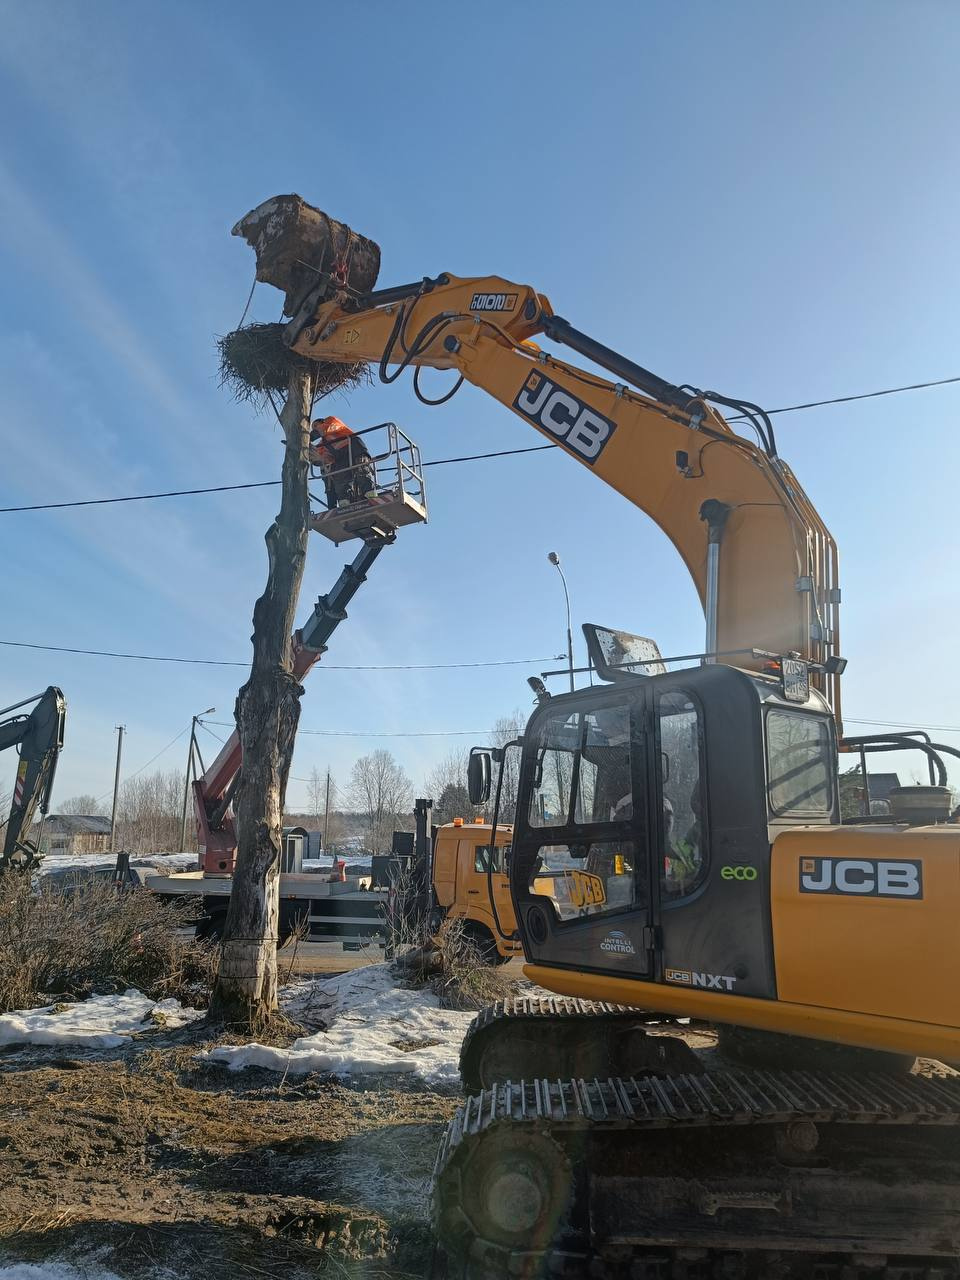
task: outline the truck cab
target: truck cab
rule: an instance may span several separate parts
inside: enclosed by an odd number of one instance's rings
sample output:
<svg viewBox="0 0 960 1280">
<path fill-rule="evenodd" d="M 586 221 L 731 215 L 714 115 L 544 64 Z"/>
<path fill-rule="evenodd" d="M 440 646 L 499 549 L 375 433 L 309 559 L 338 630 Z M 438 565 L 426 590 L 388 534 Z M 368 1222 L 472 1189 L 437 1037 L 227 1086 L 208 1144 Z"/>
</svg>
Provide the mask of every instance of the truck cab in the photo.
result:
<svg viewBox="0 0 960 1280">
<path fill-rule="evenodd" d="M 463 919 L 465 931 L 490 963 L 504 963 L 514 957 L 522 956 L 522 946 L 516 934 L 516 920 L 510 893 L 509 864 L 513 835 L 513 826 L 498 824 L 491 868 L 491 824 L 478 819 L 469 821 L 457 817 L 453 822 L 435 827 L 433 849 L 433 888 L 438 915 Z"/>
</svg>

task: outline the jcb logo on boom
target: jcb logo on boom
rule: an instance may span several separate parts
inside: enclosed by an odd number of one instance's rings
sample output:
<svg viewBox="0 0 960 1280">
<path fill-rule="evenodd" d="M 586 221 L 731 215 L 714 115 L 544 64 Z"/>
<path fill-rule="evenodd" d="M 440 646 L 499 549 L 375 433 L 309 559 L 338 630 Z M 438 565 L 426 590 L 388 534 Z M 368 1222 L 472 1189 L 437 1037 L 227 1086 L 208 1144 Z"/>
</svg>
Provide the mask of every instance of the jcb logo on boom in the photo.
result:
<svg viewBox="0 0 960 1280">
<path fill-rule="evenodd" d="M 516 307 L 518 294 L 513 293 L 475 293 L 472 297 L 470 311 L 494 311 L 498 312 L 513 311 Z"/>
<path fill-rule="evenodd" d="M 921 899 L 923 895 L 922 862 L 918 860 L 838 859 L 805 857 L 800 859 L 800 892 L 867 897 L 884 897 Z"/>
<path fill-rule="evenodd" d="M 540 373 L 532 371 L 516 396 L 513 407 L 530 421 L 564 442 L 572 450 L 591 464 L 597 459 L 616 428 L 616 424 Z"/>
</svg>

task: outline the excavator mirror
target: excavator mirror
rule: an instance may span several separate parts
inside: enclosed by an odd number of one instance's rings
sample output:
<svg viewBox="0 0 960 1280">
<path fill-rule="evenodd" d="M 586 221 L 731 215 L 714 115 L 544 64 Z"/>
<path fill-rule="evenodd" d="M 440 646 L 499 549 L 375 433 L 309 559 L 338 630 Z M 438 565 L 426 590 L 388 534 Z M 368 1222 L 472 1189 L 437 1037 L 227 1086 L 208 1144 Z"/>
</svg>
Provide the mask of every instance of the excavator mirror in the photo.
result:
<svg viewBox="0 0 960 1280">
<path fill-rule="evenodd" d="M 486 749 L 473 748 L 469 756 L 467 774 L 467 786 L 469 799 L 472 806 L 477 807 L 485 805 L 490 798 L 491 788 L 492 768 L 491 753 Z"/>
<path fill-rule="evenodd" d="M 583 630 L 591 662 L 601 679 L 609 681 L 621 681 L 637 676 L 665 674 L 666 668 L 656 642 L 648 638 L 594 624 L 583 624 Z"/>
</svg>

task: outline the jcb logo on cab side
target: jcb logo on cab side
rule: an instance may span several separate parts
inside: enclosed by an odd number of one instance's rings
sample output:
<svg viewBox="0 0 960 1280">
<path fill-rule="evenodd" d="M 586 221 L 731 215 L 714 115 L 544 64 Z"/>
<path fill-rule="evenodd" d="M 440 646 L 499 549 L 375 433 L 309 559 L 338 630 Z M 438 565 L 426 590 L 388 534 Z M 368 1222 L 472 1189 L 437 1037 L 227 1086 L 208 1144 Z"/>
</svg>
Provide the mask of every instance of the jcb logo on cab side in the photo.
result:
<svg viewBox="0 0 960 1280">
<path fill-rule="evenodd" d="M 513 407 L 529 420 L 564 442 L 570 449 L 591 464 L 597 459 L 616 428 L 616 424 L 581 401 L 567 390 L 558 386 L 540 372 L 531 372 L 516 397 Z"/>
<path fill-rule="evenodd" d="M 805 857 L 800 859 L 800 892 L 866 897 L 910 898 L 919 899 L 923 898 L 922 862 L 918 860 L 838 859 Z"/>
<path fill-rule="evenodd" d="M 595 906 L 603 905 L 606 900 L 604 883 L 601 878 L 593 874 L 575 870 L 565 873 L 569 883 L 569 895 L 571 904 L 576 907 Z"/>
<path fill-rule="evenodd" d="M 719 975 L 668 967 L 664 971 L 664 978 L 666 982 L 710 990 L 718 990 L 733 991 L 737 980 L 735 976 L 728 975 Z"/>
</svg>

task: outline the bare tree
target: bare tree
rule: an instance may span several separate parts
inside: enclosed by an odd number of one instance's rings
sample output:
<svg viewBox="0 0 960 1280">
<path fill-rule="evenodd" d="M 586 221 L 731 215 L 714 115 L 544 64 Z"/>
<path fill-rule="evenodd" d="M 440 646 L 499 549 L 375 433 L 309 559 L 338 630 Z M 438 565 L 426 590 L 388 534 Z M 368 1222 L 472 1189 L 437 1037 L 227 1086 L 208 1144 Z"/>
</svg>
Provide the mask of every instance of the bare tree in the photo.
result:
<svg viewBox="0 0 960 1280">
<path fill-rule="evenodd" d="M 141 774 L 126 780 L 121 786 L 118 807 L 117 821 L 120 847 L 130 852 L 155 852 L 180 848 L 183 777 L 179 772 L 159 770 L 151 774 Z M 92 812 L 78 809 L 72 812 Z"/>
<path fill-rule="evenodd" d="M 211 998 L 210 1017 L 258 1031 L 272 1018 L 278 1007 L 276 955 L 279 917 L 279 871 L 282 842 L 282 815 L 300 708 L 301 686 L 293 675 L 291 640 L 305 563 L 309 524 L 309 432 L 314 383 L 312 375 L 295 365 L 289 375 L 286 400 L 280 416 L 285 439 L 280 512 L 266 534 L 269 567 L 266 588 L 253 609 L 253 660 L 249 679 L 238 694 L 235 714 L 243 750 L 243 767 L 234 807 L 237 826 L 237 858 L 224 932 L 219 975 Z"/>
<path fill-rule="evenodd" d="M 514 822 L 519 788 L 519 774 L 520 752 L 517 747 L 506 750 L 503 766 L 499 818 L 501 822 L 510 823 Z M 525 725 L 525 717 L 518 708 L 511 715 L 499 717 L 494 725 L 492 736 L 493 744 L 501 748 L 506 748 L 508 743 L 522 737 Z M 494 785 L 489 806 L 489 813 L 492 818 L 493 803 L 496 793 L 496 770 L 494 770 Z"/>
<path fill-rule="evenodd" d="M 307 782 L 308 810 L 312 817 L 319 819 L 325 808 L 326 779 L 314 764 Z"/>
<path fill-rule="evenodd" d="M 463 784 L 466 777 L 468 750 L 462 747 L 455 747 L 439 760 L 427 774 L 424 781 L 424 795 L 433 796 L 439 795 L 448 784 Z"/>
<path fill-rule="evenodd" d="M 79 794 L 68 798 L 56 806 L 56 813 L 65 815 L 105 816 L 107 811 L 103 804 L 95 797 L 89 794 Z"/>
<path fill-rule="evenodd" d="M 380 749 L 357 760 L 351 774 L 350 801 L 362 816 L 370 848 L 377 853 L 389 847 L 392 832 L 401 814 L 409 809 L 411 801 L 411 781 L 389 751 Z"/>
<path fill-rule="evenodd" d="M 434 766 L 425 779 L 423 795 L 434 799 L 433 821 L 439 825 L 452 821 L 456 816 L 467 817 L 472 811 L 466 786 L 466 778 L 468 751 L 464 748 L 454 748 Z"/>
</svg>

